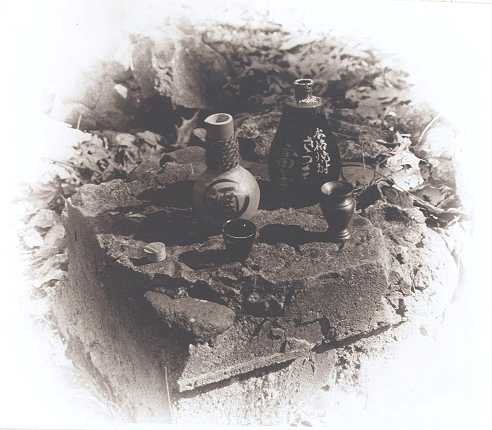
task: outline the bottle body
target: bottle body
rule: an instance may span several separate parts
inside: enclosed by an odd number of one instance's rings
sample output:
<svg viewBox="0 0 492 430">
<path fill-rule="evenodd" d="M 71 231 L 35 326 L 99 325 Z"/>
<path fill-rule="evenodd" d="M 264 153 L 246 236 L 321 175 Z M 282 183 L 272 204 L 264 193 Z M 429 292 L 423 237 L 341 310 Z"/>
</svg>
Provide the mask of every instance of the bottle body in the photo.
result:
<svg viewBox="0 0 492 430">
<path fill-rule="evenodd" d="M 236 218 L 251 219 L 256 213 L 259 205 L 260 193 L 258 183 L 252 174 L 241 166 L 239 165 L 224 172 L 208 170 L 195 182 L 193 189 L 193 207 L 197 216 L 207 224 L 215 227 L 219 227 L 227 220 Z"/>
<path fill-rule="evenodd" d="M 194 212 L 198 219 L 206 226 L 213 229 L 218 229 L 228 220 L 238 218 L 249 219 L 255 215 L 258 209 L 260 198 L 260 192 L 258 184 L 254 176 L 247 170 L 239 165 L 239 149 L 235 139 L 233 125 L 231 116 L 226 114 L 215 114 L 208 117 L 205 121 L 207 132 L 206 142 L 207 160 L 207 170 L 195 182 L 193 188 L 192 202 Z"/>
<path fill-rule="evenodd" d="M 296 90 L 296 98 L 288 102 L 285 107 L 273 142 L 269 158 L 269 169 L 272 185 L 279 195 L 298 201 L 315 199 L 318 194 L 321 185 L 326 182 L 337 180 L 341 172 L 341 163 L 339 151 L 333 136 L 329 130 L 321 99 L 310 94 L 304 94 L 298 95 Z M 301 81 L 313 81 L 309 80 L 297 80 Z"/>
</svg>

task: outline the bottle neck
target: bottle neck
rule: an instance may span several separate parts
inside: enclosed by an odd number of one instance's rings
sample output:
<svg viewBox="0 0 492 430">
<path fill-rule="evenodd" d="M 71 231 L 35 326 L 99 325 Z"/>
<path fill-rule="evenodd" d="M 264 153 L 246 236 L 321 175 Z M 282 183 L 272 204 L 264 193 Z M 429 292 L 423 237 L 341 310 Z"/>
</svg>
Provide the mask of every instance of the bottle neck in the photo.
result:
<svg viewBox="0 0 492 430">
<path fill-rule="evenodd" d="M 208 169 L 223 173 L 239 165 L 240 157 L 239 148 L 235 136 L 233 136 L 226 140 L 206 140 L 206 164 Z"/>
<path fill-rule="evenodd" d="M 305 107 L 316 107 L 321 105 L 321 99 L 313 95 L 313 87 L 314 81 L 311 79 L 297 79 L 294 83 L 294 97 L 295 103 L 290 103 L 291 105 L 295 105 L 300 108 Z"/>
</svg>

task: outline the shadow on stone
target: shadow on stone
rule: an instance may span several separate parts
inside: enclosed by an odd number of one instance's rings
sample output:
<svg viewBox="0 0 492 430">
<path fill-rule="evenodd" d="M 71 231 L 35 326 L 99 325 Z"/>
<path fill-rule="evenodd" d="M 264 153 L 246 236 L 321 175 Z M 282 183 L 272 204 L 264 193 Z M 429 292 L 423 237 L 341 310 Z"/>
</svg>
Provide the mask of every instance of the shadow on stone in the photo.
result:
<svg viewBox="0 0 492 430">
<path fill-rule="evenodd" d="M 257 161 L 261 158 L 256 154 L 255 149 L 255 145 L 254 141 L 245 139 L 240 140 L 240 153 L 241 157 L 243 160 L 252 161 Z"/>
<path fill-rule="evenodd" d="M 136 196 L 140 200 L 146 201 L 163 206 L 179 208 L 190 208 L 192 205 L 192 195 L 193 181 L 181 181 L 183 182 L 178 182 L 159 189 L 148 190 Z"/>
<path fill-rule="evenodd" d="M 313 232 L 304 230 L 302 227 L 295 225 L 270 224 L 265 226 L 260 230 L 259 241 L 270 245 L 274 245 L 280 243 L 284 243 L 297 249 L 301 245 L 312 242 L 329 242 L 326 232 Z"/>
<path fill-rule="evenodd" d="M 142 256 L 143 257 L 132 258 L 130 259 L 135 266 L 140 266 L 145 265 L 150 263 L 148 257 Z"/>
<path fill-rule="evenodd" d="M 213 268 L 226 264 L 230 263 L 233 261 L 226 251 L 222 249 L 213 249 L 215 250 L 199 251 L 188 251 L 183 253 L 179 256 L 179 260 L 191 268 L 195 270 Z"/>
<path fill-rule="evenodd" d="M 140 104 L 140 109 L 137 110 L 135 114 L 134 123 L 135 128 L 154 131 L 162 135 L 168 136 L 170 141 L 172 141 L 175 133 L 175 125 L 179 119 L 179 114 L 173 106 L 170 98 L 156 94 L 152 95 L 152 96 L 145 98 L 144 102 Z"/>
<path fill-rule="evenodd" d="M 287 192 L 282 193 L 274 187 L 270 181 L 262 179 L 258 180 L 261 195 L 259 208 L 265 210 L 274 210 L 284 208 L 301 208 L 317 204 L 320 196 L 318 191 L 315 187 L 314 191 L 307 189 L 295 189 L 293 188 Z"/>
<path fill-rule="evenodd" d="M 181 245 L 188 245 L 206 242 L 208 236 L 206 232 L 198 228 L 193 219 L 191 210 L 186 210 L 169 208 L 158 213 L 147 217 L 146 220 L 140 223 L 134 236 L 134 240 L 140 240 L 148 242 L 163 242 L 166 246 Z"/>
<path fill-rule="evenodd" d="M 196 282 L 193 286 L 188 293 L 190 297 L 202 300 L 206 300 L 220 304 L 225 304 L 222 296 L 205 282 Z"/>
</svg>

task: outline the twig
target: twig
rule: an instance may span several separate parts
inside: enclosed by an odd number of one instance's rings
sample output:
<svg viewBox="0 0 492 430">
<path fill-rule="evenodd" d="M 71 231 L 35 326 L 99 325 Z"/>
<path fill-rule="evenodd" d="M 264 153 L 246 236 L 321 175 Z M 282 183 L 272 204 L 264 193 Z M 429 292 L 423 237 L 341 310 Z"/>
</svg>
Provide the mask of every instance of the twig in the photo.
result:
<svg viewBox="0 0 492 430">
<path fill-rule="evenodd" d="M 427 124 L 427 125 L 424 129 L 420 135 L 418 140 L 418 144 L 420 145 L 425 135 L 434 124 L 440 117 L 442 115 L 438 114 Z"/>
<path fill-rule="evenodd" d="M 174 419 L 175 419 L 173 411 L 173 406 L 171 402 L 170 390 L 169 388 L 168 377 L 168 373 L 167 366 L 164 366 L 164 374 L 166 391 L 167 399 L 169 407 L 171 422 L 174 423 Z"/>
<path fill-rule="evenodd" d="M 377 172 L 376 168 L 373 168 L 375 175 L 380 176 L 379 177 L 389 181 L 389 185 L 397 190 L 406 194 L 412 198 L 418 205 L 423 207 L 431 212 L 438 215 L 447 214 L 451 214 L 464 217 L 467 215 L 465 213 L 457 209 L 449 208 L 451 209 L 441 209 L 422 199 L 410 192 L 406 190 L 401 188 L 394 184 L 394 180 L 390 177 L 383 174 L 379 172 Z M 353 166 L 360 167 L 361 163 L 354 162 L 350 163 L 343 163 L 343 166 Z"/>
<path fill-rule="evenodd" d="M 374 184 L 376 180 L 377 170 L 379 166 L 377 164 L 375 167 L 374 165 L 373 172 L 373 176 L 370 182 L 369 181 L 369 186 L 373 185 Z"/>
<path fill-rule="evenodd" d="M 66 169 L 70 171 L 74 172 L 75 170 L 74 166 L 69 162 L 62 161 L 56 160 L 48 159 L 52 164 L 57 165 Z"/>
<path fill-rule="evenodd" d="M 358 138 L 360 148 L 361 146 L 362 161 L 364 170 L 366 170 L 365 156 L 364 147 L 364 143 L 363 138 L 361 141 L 360 136 Z"/>
<path fill-rule="evenodd" d="M 345 137 L 349 139 L 353 139 L 355 137 L 352 135 L 350 135 L 336 131 L 332 131 L 333 134 L 338 136 Z"/>
</svg>

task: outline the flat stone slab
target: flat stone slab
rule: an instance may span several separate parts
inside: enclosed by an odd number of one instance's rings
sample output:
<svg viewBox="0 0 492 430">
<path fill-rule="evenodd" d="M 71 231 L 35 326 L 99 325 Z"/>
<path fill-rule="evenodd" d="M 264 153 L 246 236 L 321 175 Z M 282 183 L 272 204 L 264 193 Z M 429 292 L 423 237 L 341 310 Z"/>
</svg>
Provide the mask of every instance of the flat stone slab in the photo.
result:
<svg viewBox="0 0 492 430">
<path fill-rule="evenodd" d="M 185 391 L 294 359 L 311 351 L 359 338 L 401 321 L 385 298 L 388 293 L 389 257 L 381 231 L 367 219 L 356 215 L 353 220 L 352 237 L 343 248 L 326 240 L 326 223 L 318 206 L 295 209 L 273 208 L 260 210 L 254 218 L 259 234 L 248 259 L 242 263 L 229 260 L 220 235 L 206 236 L 195 223 L 190 206 L 193 165 L 168 162 L 162 171 L 132 182 L 117 180 L 96 186 L 87 184 L 68 202 L 67 215 L 75 235 L 82 223 L 97 244 L 99 254 L 95 263 L 97 275 L 101 286 L 117 296 L 138 297 L 142 300 L 142 312 L 152 312 L 181 340 L 188 350 L 178 374 L 174 375 L 178 391 Z M 167 255 L 165 260 L 150 264 L 145 259 L 143 249 L 149 242 L 165 242 Z"/>
<path fill-rule="evenodd" d="M 229 328 L 233 325 L 235 315 L 232 310 L 219 304 L 208 301 L 186 297 L 175 299 L 171 298 L 165 294 L 152 291 L 148 291 L 145 295 L 146 299 L 164 321 L 172 328 L 180 329 L 191 334 L 194 339 L 203 341 L 215 337 Z"/>
</svg>

